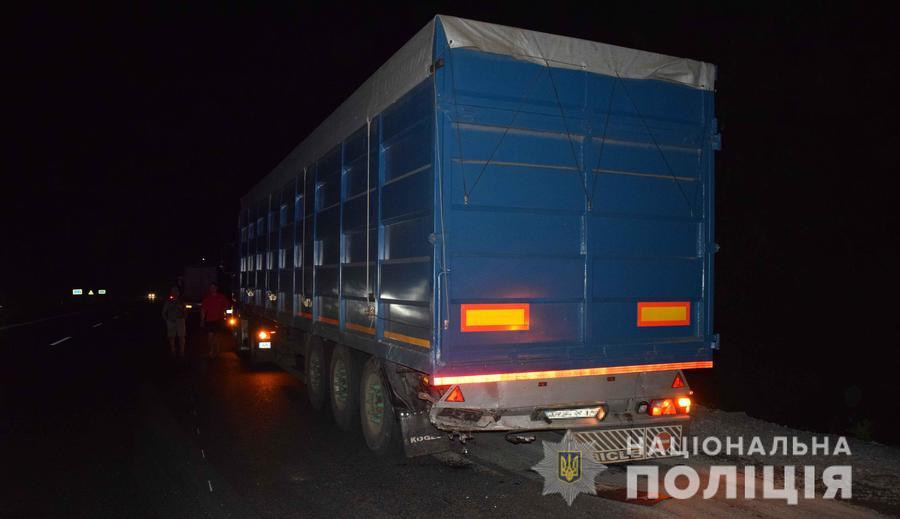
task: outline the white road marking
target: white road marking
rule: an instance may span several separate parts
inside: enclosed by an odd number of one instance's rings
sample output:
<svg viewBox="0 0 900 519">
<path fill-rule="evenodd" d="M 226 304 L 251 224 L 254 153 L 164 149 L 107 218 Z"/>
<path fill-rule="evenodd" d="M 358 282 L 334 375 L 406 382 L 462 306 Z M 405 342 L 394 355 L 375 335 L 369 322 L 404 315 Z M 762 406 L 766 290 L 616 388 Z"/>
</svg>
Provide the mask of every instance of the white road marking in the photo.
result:
<svg viewBox="0 0 900 519">
<path fill-rule="evenodd" d="M 210 492 L 213 492 L 213 488 L 210 480 L 208 480 L 208 484 Z"/>
<path fill-rule="evenodd" d="M 30 321 L 14 324 L 0 327 L 0 331 L 39 323 L 62 318 L 70 316 L 78 315 L 85 312 L 75 312 L 69 313 Z"/>
<path fill-rule="evenodd" d="M 50 343 L 51 346 L 54 346 L 66 341 L 72 338 L 71 336 L 68 336 L 54 342 Z"/>
<path fill-rule="evenodd" d="M 91 326 L 94 328 L 96 328 L 103 325 L 103 322 L 98 322 Z"/>
</svg>

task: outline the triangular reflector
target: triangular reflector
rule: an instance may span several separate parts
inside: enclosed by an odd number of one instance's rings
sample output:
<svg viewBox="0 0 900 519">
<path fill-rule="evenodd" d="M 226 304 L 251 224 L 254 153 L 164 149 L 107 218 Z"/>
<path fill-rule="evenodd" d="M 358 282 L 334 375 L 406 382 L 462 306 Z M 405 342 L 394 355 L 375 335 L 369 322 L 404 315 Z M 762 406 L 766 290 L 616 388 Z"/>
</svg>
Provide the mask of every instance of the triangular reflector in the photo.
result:
<svg viewBox="0 0 900 519">
<path fill-rule="evenodd" d="M 677 373 L 671 387 L 674 388 L 681 388 L 685 385 L 680 373 Z"/>
<path fill-rule="evenodd" d="M 459 386 L 455 386 L 445 400 L 448 402 L 465 402 L 465 399 Z"/>
</svg>

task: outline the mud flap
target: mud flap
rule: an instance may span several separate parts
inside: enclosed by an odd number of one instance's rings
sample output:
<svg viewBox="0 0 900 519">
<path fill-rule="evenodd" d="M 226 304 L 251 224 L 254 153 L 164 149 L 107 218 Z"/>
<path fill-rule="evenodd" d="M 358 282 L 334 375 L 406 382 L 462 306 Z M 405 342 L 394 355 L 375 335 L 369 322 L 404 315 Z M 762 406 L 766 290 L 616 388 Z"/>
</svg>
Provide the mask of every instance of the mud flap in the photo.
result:
<svg viewBox="0 0 900 519">
<path fill-rule="evenodd" d="M 429 419 L 429 414 L 426 410 L 414 412 L 404 410 L 399 413 L 404 452 L 407 457 L 415 457 L 443 452 L 451 450 L 452 444 L 447 435 L 432 425 Z"/>
</svg>

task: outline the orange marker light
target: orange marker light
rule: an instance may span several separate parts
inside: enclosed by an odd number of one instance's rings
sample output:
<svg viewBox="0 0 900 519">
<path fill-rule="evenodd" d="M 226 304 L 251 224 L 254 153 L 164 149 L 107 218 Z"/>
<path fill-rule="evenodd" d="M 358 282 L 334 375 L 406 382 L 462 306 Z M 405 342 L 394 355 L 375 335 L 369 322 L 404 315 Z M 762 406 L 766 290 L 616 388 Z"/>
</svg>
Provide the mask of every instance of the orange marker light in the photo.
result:
<svg viewBox="0 0 900 519">
<path fill-rule="evenodd" d="M 673 415 L 677 414 L 677 410 L 672 399 L 663 399 L 661 400 L 654 400 L 650 402 L 650 408 L 649 408 L 651 416 L 660 416 Z"/>
<path fill-rule="evenodd" d="M 461 304 L 461 332 L 515 331 L 520 330 L 530 330 L 530 303 L 514 303 L 512 304 Z"/>
<path fill-rule="evenodd" d="M 648 411 L 650 415 L 655 417 L 682 414 L 689 414 L 692 403 L 690 398 L 686 397 L 681 397 L 676 399 L 669 398 L 656 400 L 651 401 L 649 407 Z"/>
<path fill-rule="evenodd" d="M 237 319 L 233 317 L 232 317 L 228 319 L 228 325 L 231 327 L 233 327 L 237 325 Z"/>
<path fill-rule="evenodd" d="M 264 341 L 269 339 L 270 337 L 270 333 L 265 330 L 261 330 L 258 332 L 258 336 L 259 340 Z"/>
</svg>

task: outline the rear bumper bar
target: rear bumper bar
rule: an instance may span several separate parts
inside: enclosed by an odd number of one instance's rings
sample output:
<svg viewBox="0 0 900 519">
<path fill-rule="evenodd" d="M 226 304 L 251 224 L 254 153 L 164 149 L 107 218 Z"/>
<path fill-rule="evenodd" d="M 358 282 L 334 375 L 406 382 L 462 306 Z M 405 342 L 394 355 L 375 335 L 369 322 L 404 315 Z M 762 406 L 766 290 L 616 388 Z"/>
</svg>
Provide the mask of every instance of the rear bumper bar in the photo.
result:
<svg viewBox="0 0 900 519">
<path fill-rule="evenodd" d="M 688 423 L 688 415 L 656 417 L 637 412 L 639 406 L 654 399 L 688 396 L 692 393 L 687 385 L 677 388 L 671 387 L 678 370 L 605 376 L 590 376 L 545 380 L 525 380 L 464 384 L 459 386 L 465 400 L 461 402 L 449 402 L 445 400 L 454 388 L 450 387 L 430 409 L 430 420 L 439 429 L 452 432 L 561 430 L 566 429 L 616 429 L 653 426 L 663 423 Z M 543 410 L 592 408 L 603 406 L 605 413 L 598 417 L 559 419 L 549 420 Z"/>
</svg>

